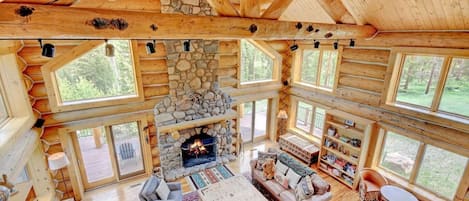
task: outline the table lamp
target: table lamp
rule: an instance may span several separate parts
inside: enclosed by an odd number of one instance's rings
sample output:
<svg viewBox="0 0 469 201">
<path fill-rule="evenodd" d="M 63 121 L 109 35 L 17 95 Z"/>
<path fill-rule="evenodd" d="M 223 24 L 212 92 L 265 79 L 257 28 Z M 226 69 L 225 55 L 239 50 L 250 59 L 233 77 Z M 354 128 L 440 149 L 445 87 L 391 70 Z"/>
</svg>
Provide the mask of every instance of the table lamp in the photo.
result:
<svg viewBox="0 0 469 201">
<path fill-rule="evenodd" d="M 70 162 L 69 161 L 65 153 L 63 152 L 60 152 L 50 155 L 48 158 L 49 169 L 53 171 L 55 171 L 60 170 L 60 172 L 62 177 L 62 181 L 64 184 L 65 190 L 66 191 L 62 193 L 67 193 L 67 187 L 64 176 L 62 168 L 63 168 L 69 165 Z"/>
</svg>

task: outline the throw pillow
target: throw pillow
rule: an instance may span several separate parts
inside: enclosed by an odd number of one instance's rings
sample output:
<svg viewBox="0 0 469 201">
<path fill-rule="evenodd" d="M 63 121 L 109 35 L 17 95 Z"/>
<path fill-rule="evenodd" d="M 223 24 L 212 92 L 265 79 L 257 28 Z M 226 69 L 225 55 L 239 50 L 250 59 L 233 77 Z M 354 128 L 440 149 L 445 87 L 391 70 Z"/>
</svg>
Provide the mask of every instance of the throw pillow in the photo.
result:
<svg viewBox="0 0 469 201">
<path fill-rule="evenodd" d="M 276 172 L 275 177 L 274 177 L 276 182 L 280 184 L 283 188 L 288 189 L 288 183 L 289 185 L 288 178 L 286 176 L 278 172 Z"/>
<path fill-rule="evenodd" d="M 258 157 L 256 167 L 256 169 L 263 170 L 262 167 L 262 166 L 265 162 L 267 159 L 271 159 L 275 160 L 277 159 L 277 155 L 275 153 L 271 153 L 259 151 L 258 153 Z"/>
<path fill-rule="evenodd" d="M 284 175 L 285 175 L 287 171 L 290 168 L 281 162 L 279 161 L 278 160 L 275 166 L 276 170 L 277 171 L 283 174 Z"/>
<path fill-rule="evenodd" d="M 322 195 L 328 191 L 330 187 L 330 185 L 326 182 L 319 176 L 316 174 L 312 174 L 311 177 L 312 183 L 316 192 L 316 194 L 321 195 Z"/>
<path fill-rule="evenodd" d="M 309 176 L 305 176 L 300 182 L 297 186 L 295 190 L 295 196 L 297 201 L 302 201 L 308 199 L 313 196 L 314 192 L 314 188 L 312 186 L 310 178 L 308 184 L 308 179 L 305 178 L 308 177 L 309 179 Z"/>
<path fill-rule="evenodd" d="M 301 176 L 294 171 L 290 169 L 287 173 L 286 176 L 288 178 L 289 182 L 289 186 L 291 189 L 295 189 L 297 185 L 301 178 Z"/>
<path fill-rule="evenodd" d="M 275 163 L 273 159 L 267 159 L 265 163 L 264 162 L 262 169 L 263 167 L 263 175 L 266 180 L 268 180 L 273 179 L 273 178 L 275 174 Z"/>
<path fill-rule="evenodd" d="M 161 180 L 161 181 L 159 185 L 156 190 L 156 192 L 159 198 L 163 200 L 168 200 L 168 197 L 170 193 L 170 190 L 167 184 L 164 180 Z"/>
</svg>

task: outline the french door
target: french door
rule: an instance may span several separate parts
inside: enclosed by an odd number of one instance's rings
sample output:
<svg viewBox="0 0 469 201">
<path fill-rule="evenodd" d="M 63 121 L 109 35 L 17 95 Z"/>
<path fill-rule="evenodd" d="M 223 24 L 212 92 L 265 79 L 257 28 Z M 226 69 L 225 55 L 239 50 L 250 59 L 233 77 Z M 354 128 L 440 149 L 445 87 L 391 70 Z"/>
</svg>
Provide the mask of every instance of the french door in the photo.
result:
<svg viewBox="0 0 469 201">
<path fill-rule="evenodd" d="M 248 102 L 242 103 L 239 108 L 240 108 L 241 117 L 240 120 L 240 127 L 243 143 L 250 142 L 258 141 L 267 138 L 268 128 L 268 122 L 270 111 L 270 103 L 269 99 L 264 99 Z"/>
<path fill-rule="evenodd" d="M 131 122 L 127 123 L 117 124 L 112 125 L 78 130 L 72 133 L 75 149 L 77 155 L 82 181 L 86 191 L 87 190 L 103 185 L 115 182 L 130 177 L 145 173 L 145 169 L 142 151 L 142 136 L 139 131 L 139 127 L 138 122 Z"/>
</svg>

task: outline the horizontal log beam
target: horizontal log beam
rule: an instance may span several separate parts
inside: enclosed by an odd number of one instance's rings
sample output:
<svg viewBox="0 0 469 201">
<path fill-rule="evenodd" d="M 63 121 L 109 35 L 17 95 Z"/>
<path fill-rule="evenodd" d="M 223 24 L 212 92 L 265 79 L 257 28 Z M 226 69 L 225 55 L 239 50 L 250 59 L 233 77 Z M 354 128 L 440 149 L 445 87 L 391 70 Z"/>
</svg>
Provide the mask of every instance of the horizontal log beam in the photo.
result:
<svg viewBox="0 0 469 201">
<path fill-rule="evenodd" d="M 120 11 L 52 6 L 44 5 L 28 5 L 1 3 L 0 8 L 0 39 L 35 39 L 39 38 L 48 39 L 242 39 L 246 38 L 264 40 L 309 39 L 336 39 L 367 38 L 372 36 L 377 31 L 374 27 L 367 25 L 324 24 L 314 23 L 302 23 L 306 25 L 311 25 L 318 31 L 309 32 L 305 30 L 305 26 L 299 30 L 295 27 L 296 22 L 291 22 L 263 19 L 253 19 L 232 17 L 198 16 L 189 16 L 139 11 Z M 258 29 L 252 34 L 250 28 L 254 24 Z"/>
</svg>

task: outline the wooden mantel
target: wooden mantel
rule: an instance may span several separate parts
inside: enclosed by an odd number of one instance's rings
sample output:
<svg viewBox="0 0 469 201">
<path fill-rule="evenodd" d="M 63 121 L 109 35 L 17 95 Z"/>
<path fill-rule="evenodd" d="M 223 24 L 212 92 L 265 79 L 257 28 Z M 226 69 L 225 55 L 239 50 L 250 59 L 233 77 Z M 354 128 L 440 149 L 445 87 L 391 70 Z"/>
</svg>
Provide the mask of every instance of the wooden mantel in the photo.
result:
<svg viewBox="0 0 469 201">
<path fill-rule="evenodd" d="M 199 127 L 205 125 L 216 123 L 226 120 L 230 120 L 236 118 L 237 118 L 238 115 L 236 111 L 232 110 L 228 110 L 225 114 L 214 116 L 211 117 L 188 121 L 174 124 L 156 127 L 159 134 L 169 133 L 175 131 L 183 130 L 183 129 Z"/>
<path fill-rule="evenodd" d="M 367 25 L 325 24 L 303 22 L 301 30 L 296 28 L 297 22 L 292 22 L 264 19 L 255 19 L 235 17 L 200 16 L 189 16 L 173 14 L 165 14 L 142 11 L 123 11 L 96 9 L 66 7 L 47 5 L 35 5 L 0 3 L 0 39 L 125 39 L 242 39 L 246 38 L 264 40 L 311 39 L 355 39 L 371 37 L 377 30 L 372 26 Z M 315 29 L 310 32 L 305 30 L 310 24 Z M 252 25 L 257 27 L 253 34 L 249 29 Z"/>
</svg>

